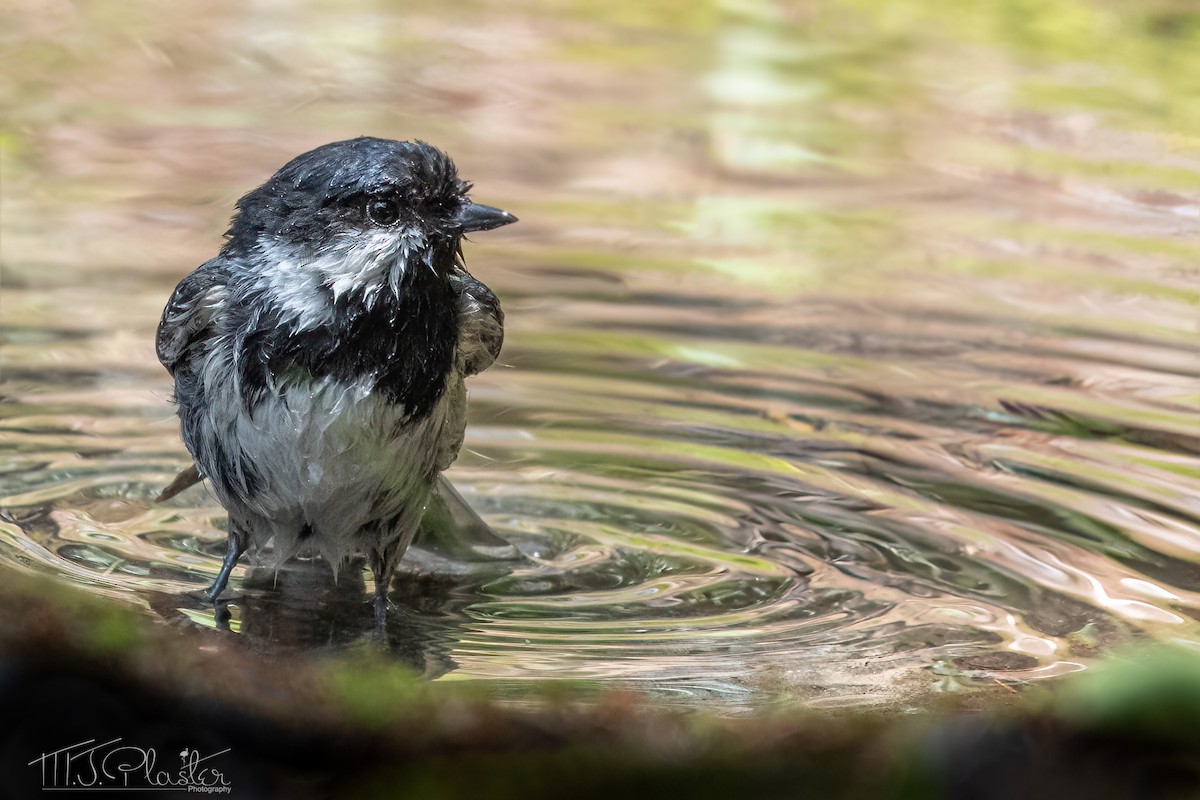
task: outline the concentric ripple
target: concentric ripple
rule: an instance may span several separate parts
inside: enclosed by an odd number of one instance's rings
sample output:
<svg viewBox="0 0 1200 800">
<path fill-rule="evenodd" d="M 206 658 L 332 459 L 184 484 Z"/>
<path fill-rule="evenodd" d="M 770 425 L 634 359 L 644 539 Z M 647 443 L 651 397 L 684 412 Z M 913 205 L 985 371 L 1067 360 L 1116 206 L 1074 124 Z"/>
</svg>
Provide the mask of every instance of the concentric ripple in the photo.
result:
<svg viewBox="0 0 1200 800">
<path fill-rule="evenodd" d="M 467 263 L 505 302 L 509 335 L 500 364 L 471 381 L 471 428 L 451 480 L 491 527 L 519 548 L 522 560 L 458 562 L 415 550 L 394 586 L 393 653 L 438 679 L 483 680 L 515 696 L 532 681 L 567 680 L 648 691 L 664 701 L 720 703 L 734 710 L 796 699 L 827 706 L 890 703 L 997 681 L 1013 686 L 1086 668 L 1105 653 L 1138 641 L 1200 642 L 1200 350 L 1198 339 L 1200 149 L 1158 131 L 1184 125 L 1188 111 L 1166 99 L 1152 109 L 1130 96 L 1175 97 L 1189 72 L 1155 57 L 1166 33 L 1150 17 L 1107 27 L 1074 4 L 1073 44 L 1017 36 L 999 4 L 967 3 L 958 12 L 975 41 L 948 34 L 920 3 L 901 1 L 909 16 L 878 13 L 869 2 L 835 4 L 804 26 L 779 18 L 775 4 L 702 4 L 721 24 L 676 13 L 597 22 L 574 10 L 549 18 L 481 6 L 468 16 L 430 5 L 403 20 L 422 41 L 332 48 L 321 74 L 331 95 L 314 99 L 300 58 L 265 76 L 252 11 L 191 10 L 161 33 L 177 71 L 142 75 L 123 48 L 106 68 L 141 75 L 144 87 L 105 85 L 109 117 L 78 99 L 71 114 L 29 117 L 32 136 L 5 176 L 0 454 L 0 566 L 49 575 L 138 607 L 167 624 L 217 627 L 270 654 L 340 650 L 368 635 L 367 580 L 359 564 L 334 575 L 320 561 L 239 567 L 227 622 L 195 596 L 216 574 L 224 551 L 223 512 L 202 486 L 158 506 L 151 501 L 186 460 L 151 340 L 173 282 L 213 253 L 233 199 L 296 151 L 357 132 L 431 139 L 454 154 L 480 200 L 512 209 L 523 223 L 467 243 Z M 216 55 L 187 31 L 223 30 L 238 58 L 220 122 L 147 128 L 141 110 L 151 97 L 164 116 L 198 114 Z M 16 78 L 31 93 L 45 80 L 86 88 L 103 53 L 82 54 Z M 313 43 L 341 41 L 328 9 L 302 7 L 293 21 Z M 415 82 L 368 81 L 360 67 L 385 58 Z M 493 97 L 449 92 L 474 74 L 498 75 Z M 277 118 L 256 103 L 267 85 L 291 111 Z M 433 42 L 456 54 L 438 72 L 423 69 Z M 1124 73 L 1085 60 L 1120 48 Z M 365 132 L 364 109 L 407 108 L 379 115 Z M 1107 73 L 1104 98 L 1084 68 Z"/>
</svg>

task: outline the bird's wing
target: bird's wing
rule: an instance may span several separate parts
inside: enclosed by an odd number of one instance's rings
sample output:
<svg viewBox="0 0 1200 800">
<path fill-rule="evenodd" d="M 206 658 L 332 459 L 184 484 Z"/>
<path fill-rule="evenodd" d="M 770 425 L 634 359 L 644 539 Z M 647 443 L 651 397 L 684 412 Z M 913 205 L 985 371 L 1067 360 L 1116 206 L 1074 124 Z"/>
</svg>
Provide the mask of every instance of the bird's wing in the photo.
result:
<svg viewBox="0 0 1200 800">
<path fill-rule="evenodd" d="M 467 272 L 460 258 L 450 276 L 452 284 L 458 292 L 460 328 L 457 351 L 458 365 L 464 376 L 474 375 L 490 367 L 499 355 L 504 339 L 504 316 L 498 298 L 490 289 Z"/>
<path fill-rule="evenodd" d="M 157 357 L 172 375 L 194 346 L 208 337 L 212 331 L 211 323 L 216 312 L 225 302 L 228 294 L 223 260 L 215 258 L 201 266 L 181 281 L 174 291 L 164 311 L 157 330 L 156 341 Z"/>
<path fill-rule="evenodd" d="M 214 259 L 204 264 L 186 277 L 178 284 L 165 308 L 156 333 L 156 352 L 161 363 L 173 376 L 186 360 L 194 347 L 212 334 L 212 319 L 227 297 L 224 264 L 221 259 Z M 154 502 L 164 502 L 204 479 L 198 467 L 193 463 L 181 472 L 163 491 Z"/>
<path fill-rule="evenodd" d="M 456 376 L 450 381 L 446 391 L 446 416 L 440 440 L 437 466 L 440 471 L 448 468 L 456 458 L 464 440 L 466 421 L 466 393 L 463 378 L 477 374 L 493 364 L 498 356 L 503 343 L 503 314 L 499 301 L 493 292 L 467 272 L 460 255 L 449 278 L 458 295 L 459 331 L 456 353 Z"/>
</svg>

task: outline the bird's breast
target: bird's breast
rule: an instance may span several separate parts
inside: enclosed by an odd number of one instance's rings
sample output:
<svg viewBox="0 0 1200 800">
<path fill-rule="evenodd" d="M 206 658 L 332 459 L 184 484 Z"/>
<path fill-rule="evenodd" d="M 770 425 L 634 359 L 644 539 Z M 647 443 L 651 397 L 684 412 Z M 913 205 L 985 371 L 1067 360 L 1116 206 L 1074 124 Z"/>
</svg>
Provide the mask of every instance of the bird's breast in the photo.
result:
<svg viewBox="0 0 1200 800">
<path fill-rule="evenodd" d="M 239 417 L 236 439 L 242 453 L 255 465 L 259 485 L 253 497 L 244 498 L 246 506 L 261 522 L 260 539 L 272 534 L 284 552 L 299 544 L 292 537 L 304 528 L 315 534 L 312 544 L 333 558 L 351 551 L 355 535 L 371 526 L 412 515 L 418 519 L 438 466 L 439 442 L 444 434 L 446 402 L 436 404 L 433 412 L 415 419 L 366 381 L 346 382 L 330 377 L 288 383 L 281 391 L 261 401 L 252 414 Z"/>
<path fill-rule="evenodd" d="M 334 298 L 328 324 L 310 328 L 302 327 L 278 310 L 265 314 L 241 339 L 240 375 L 251 407 L 289 376 L 301 375 L 316 381 L 328 379 L 345 386 L 371 386 L 371 392 L 390 404 L 401 407 L 411 419 L 431 414 L 445 390 L 454 362 L 459 330 L 459 311 L 454 293 L 445 277 L 423 267 L 406 270 L 399 292 L 352 292 Z"/>
</svg>

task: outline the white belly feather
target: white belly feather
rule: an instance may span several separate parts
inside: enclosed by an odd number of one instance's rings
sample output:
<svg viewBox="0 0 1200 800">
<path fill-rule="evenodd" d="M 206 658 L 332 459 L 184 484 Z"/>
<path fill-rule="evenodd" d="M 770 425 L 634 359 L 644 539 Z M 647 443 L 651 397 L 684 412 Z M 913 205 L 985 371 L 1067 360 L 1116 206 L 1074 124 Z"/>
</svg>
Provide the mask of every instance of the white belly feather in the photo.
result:
<svg viewBox="0 0 1200 800">
<path fill-rule="evenodd" d="M 465 386 L 458 372 L 449 375 L 446 391 L 431 414 L 418 421 L 409 421 L 404 408 L 387 402 L 369 383 L 343 383 L 329 378 L 291 383 L 261 400 L 250 415 L 233 411 L 241 405 L 240 391 L 233 385 L 207 387 L 225 396 L 219 400 L 210 394 L 210 411 L 216 412 L 212 430 L 233 428 L 225 441 L 234 444 L 254 470 L 256 489 L 252 497 L 222 497 L 234 520 L 238 520 L 258 548 L 273 538 L 275 555 L 279 562 L 303 551 L 318 552 L 334 566 L 359 550 L 359 533 L 374 527 L 374 536 L 365 542 L 402 539 L 401 553 L 417 530 L 435 474 L 449 464 L 457 453 L 465 420 Z"/>
</svg>

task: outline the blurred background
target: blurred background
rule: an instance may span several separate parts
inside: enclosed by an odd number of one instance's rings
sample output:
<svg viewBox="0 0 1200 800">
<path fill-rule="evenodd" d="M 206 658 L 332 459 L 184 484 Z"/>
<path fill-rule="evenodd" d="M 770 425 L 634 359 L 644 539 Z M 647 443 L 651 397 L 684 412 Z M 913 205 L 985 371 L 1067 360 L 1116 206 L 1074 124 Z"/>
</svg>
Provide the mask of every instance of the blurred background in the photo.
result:
<svg viewBox="0 0 1200 800">
<path fill-rule="evenodd" d="M 1200 268 L 1200 12 L 1190 0 L 724 0 L 642 3 L 244 1 L 174 4 L 17 0 L 0 12 L 4 60 L 0 205 L 0 571 L 49 575 L 178 627 L 222 628 L 269 653 L 334 652 L 363 638 L 370 621 L 357 574 L 333 587 L 321 565 L 296 564 L 276 581 L 239 567 L 227 627 L 194 594 L 213 580 L 224 551 L 224 513 L 202 486 L 160 506 L 151 501 L 187 459 L 151 339 L 174 283 L 217 251 L 235 201 L 300 151 L 357 135 L 426 140 L 452 154 L 477 200 L 513 211 L 522 221 L 467 245 L 468 268 L 500 295 L 509 319 L 502 361 L 472 382 L 468 442 L 450 477 L 474 507 L 527 557 L 520 565 L 412 565 L 396 586 L 402 621 L 392 633 L 393 654 L 434 678 L 483 681 L 501 697 L 550 678 L 643 690 L 664 704 L 722 704 L 734 711 L 799 700 L 834 707 L 916 704 L 926 693 L 1028 683 L 1086 669 L 1113 648 L 1151 640 L 1200 644 L 1200 401 L 1197 291 Z"/>
</svg>

